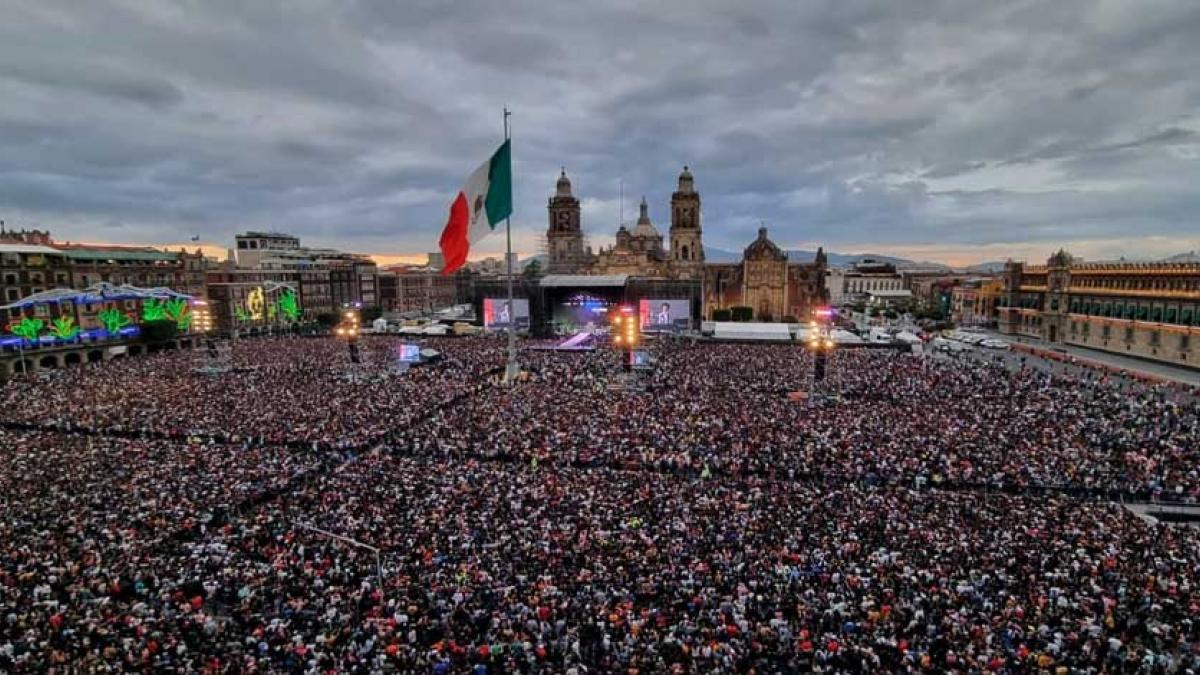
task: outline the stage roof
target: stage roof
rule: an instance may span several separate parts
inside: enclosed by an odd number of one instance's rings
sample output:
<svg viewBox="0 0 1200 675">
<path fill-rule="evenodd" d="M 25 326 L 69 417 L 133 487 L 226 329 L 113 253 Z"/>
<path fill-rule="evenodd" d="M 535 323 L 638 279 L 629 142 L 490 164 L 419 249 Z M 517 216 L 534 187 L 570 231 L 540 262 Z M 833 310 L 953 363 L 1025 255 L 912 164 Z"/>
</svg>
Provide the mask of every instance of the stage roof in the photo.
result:
<svg viewBox="0 0 1200 675">
<path fill-rule="evenodd" d="M 540 281 L 540 285 L 545 288 L 574 287 L 624 287 L 630 275 L 623 274 L 613 275 L 580 275 L 552 274 L 544 276 Z"/>
</svg>

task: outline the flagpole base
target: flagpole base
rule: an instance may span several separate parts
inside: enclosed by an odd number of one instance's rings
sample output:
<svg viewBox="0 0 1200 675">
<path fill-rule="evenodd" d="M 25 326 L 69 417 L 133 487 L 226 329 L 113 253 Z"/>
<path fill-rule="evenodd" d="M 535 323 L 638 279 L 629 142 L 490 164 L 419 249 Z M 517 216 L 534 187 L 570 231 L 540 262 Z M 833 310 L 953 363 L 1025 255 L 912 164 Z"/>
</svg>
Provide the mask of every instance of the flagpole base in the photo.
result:
<svg viewBox="0 0 1200 675">
<path fill-rule="evenodd" d="M 520 373 L 520 365 L 515 361 L 511 361 L 506 364 L 506 367 L 504 377 L 504 383 L 509 384 L 514 383 L 517 379 Z"/>
</svg>

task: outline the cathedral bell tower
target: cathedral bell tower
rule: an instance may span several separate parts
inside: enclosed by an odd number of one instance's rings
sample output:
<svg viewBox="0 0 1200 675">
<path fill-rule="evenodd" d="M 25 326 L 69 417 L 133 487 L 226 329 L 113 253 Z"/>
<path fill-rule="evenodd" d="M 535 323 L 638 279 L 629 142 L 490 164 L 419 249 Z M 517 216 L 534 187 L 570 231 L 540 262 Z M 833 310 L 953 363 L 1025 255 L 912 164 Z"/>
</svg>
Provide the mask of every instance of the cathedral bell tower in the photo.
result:
<svg viewBox="0 0 1200 675">
<path fill-rule="evenodd" d="M 670 252 L 670 262 L 675 269 L 683 271 L 700 267 L 704 261 L 700 215 L 700 197 L 694 188 L 693 176 L 686 165 L 678 179 L 678 187 L 671 197 Z"/>
<path fill-rule="evenodd" d="M 547 273 L 579 273 L 587 263 L 584 251 L 584 240 L 581 228 L 579 200 L 573 196 L 571 183 L 563 170 L 557 181 L 555 195 L 549 199 L 547 241 L 549 258 L 547 268 Z"/>
</svg>

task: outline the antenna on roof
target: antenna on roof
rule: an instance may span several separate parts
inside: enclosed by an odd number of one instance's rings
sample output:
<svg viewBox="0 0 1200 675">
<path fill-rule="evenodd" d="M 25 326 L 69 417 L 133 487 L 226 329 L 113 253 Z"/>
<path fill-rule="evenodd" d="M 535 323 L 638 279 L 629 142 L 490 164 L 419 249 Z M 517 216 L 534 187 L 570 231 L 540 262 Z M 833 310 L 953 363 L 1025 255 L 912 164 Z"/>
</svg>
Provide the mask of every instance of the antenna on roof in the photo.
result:
<svg viewBox="0 0 1200 675">
<path fill-rule="evenodd" d="M 623 179 L 619 179 L 619 220 L 618 224 L 619 228 L 624 225 L 623 210 Z"/>
</svg>

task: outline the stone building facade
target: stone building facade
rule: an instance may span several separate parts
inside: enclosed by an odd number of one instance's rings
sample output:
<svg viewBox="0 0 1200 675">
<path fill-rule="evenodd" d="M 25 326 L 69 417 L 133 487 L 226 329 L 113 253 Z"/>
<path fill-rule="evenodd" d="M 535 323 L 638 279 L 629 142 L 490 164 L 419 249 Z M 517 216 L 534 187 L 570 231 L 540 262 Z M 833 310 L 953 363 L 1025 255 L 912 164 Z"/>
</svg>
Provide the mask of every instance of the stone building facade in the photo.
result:
<svg viewBox="0 0 1200 675">
<path fill-rule="evenodd" d="M 749 305 L 759 320 L 779 320 L 785 317 L 807 317 L 813 308 L 828 301 L 825 289 L 826 258 L 822 250 L 811 263 L 789 262 L 787 254 L 769 239 L 765 227 L 745 250 L 740 263 L 711 264 L 706 261 L 703 240 L 701 197 L 690 169 L 684 166 L 670 201 L 670 226 L 666 239 L 650 220 L 647 200 L 642 200 L 637 221 L 633 228 L 618 227 L 613 245 L 594 252 L 586 245 L 581 222 L 580 203 L 564 170 L 557 181 L 554 195 L 548 200 L 547 272 L 553 274 L 629 275 L 633 277 L 656 279 L 700 280 L 703 287 L 702 315 L 708 319 L 714 310 Z"/>
<path fill-rule="evenodd" d="M 714 310 L 745 306 L 752 308 L 757 321 L 777 321 L 786 319 L 807 320 L 815 308 L 828 302 L 825 286 L 827 260 L 823 249 L 819 249 L 813 261 L 809 263 L 790 262 L 785 251 L 769 239 L 767 228 L 759 228 L 757 238 L 745 249 L 741 263 L 705 264 L 704 289 L 704 316 L 711 317 Z"/>
<path fill-rule="evenodd" d="M 1200 359 L 1200 262 L 1081 262 L 1060 250 L 1043 265 L 1030 265 L 1020 262 L 1007 262 L 1003 274 L 1003 294 L 997 312 L 1000 333 L 1040 338 L 1049 342 L 1085 347 L 1196 368 Z"/>
</svg>

